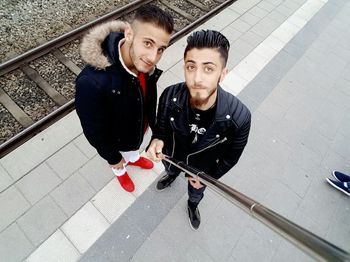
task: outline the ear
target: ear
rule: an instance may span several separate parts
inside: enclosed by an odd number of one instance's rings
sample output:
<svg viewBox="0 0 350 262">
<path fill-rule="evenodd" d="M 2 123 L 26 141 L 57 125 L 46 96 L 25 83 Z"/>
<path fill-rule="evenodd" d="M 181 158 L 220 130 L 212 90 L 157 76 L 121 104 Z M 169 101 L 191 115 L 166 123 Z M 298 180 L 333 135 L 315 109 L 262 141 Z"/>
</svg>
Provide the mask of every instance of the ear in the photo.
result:
<svg viewBox="0 0 350 262">
<path fill-rule="evenodd" d="M 126 41 L 126 42 L 130 44 L 132 42 L 133 38 L 134 32 L 130 24 L 128 22 L 125 28 L 124 33 L 124 34 Z"/>
<path fill-rule="evenodd" d="M 222 82 L 225 78 L 228 72 L 228 68 L 225 67 L 221 73 L 219 82 Z"/>
</svg>

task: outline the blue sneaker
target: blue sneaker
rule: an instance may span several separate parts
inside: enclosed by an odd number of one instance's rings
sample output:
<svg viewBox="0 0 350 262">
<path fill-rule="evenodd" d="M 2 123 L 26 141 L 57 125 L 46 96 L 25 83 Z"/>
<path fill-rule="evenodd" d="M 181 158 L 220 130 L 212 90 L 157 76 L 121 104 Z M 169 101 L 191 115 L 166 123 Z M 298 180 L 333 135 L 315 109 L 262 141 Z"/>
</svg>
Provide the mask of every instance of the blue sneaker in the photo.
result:
<svg viewBox="0 0 350 262">
<path fill-rule="evenodd" d="M 350 182 L 345 182 L 335 181 L 328 178 L 326 179 L 329 184 L 335 188 L 341 191 L 347 195 L 350 196 Z"/>
<path fill-rule="evenodd" d="M 338 171 L 334 170 L 332 173 L 333 176 L 337 181 L 342 182 L 350 182 L 350 176 L 344 174 Z"/>
</svg>

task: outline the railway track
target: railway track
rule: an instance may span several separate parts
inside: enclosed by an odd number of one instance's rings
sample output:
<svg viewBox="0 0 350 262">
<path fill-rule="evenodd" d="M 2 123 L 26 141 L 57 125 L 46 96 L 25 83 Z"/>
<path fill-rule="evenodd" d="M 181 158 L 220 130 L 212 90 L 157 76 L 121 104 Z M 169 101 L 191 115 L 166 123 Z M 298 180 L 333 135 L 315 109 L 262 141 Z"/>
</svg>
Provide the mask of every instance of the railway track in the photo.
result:
<svg viewBox="0 0 350 262">
<path fill-rule="evenodd" d="M 0 64 L 0 158 L 7 154 L 39 132 L 43 130 L 70 112 L 74 109 L 74 80 L 84 66 L 78 51 L 80 37 L 95 25 L 114 19 L 130 20 L 134 11 L 142 5 L 152 3 L 170 12 L 174 18 L 175 26 L 175 31 L 171 39 L 171 44 L 175 42 L 198 26 L 203 23 L 235 1 L 211 0 L 178 0 L 174 1 L 156 0 L 139 0 L 130 3 L 55 39 L 49 41 L 12 59 Z"/>
</svg>

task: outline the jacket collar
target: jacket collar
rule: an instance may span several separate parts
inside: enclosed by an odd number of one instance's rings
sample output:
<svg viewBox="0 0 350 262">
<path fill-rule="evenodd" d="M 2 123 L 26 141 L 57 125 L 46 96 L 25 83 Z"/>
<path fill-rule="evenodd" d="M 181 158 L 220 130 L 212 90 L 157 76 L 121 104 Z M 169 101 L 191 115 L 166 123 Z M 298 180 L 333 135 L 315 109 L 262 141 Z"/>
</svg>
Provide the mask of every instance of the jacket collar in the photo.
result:
<svg viewBox="0 0 350 262">
<path fill-rule="evenodd" d="M 100 70 L 104 70 L 112 65 L 123 66 L 126 71 L 130 74 L 136 77 L 130 70 L 128 70 L 120 58 L 120 45 L 124 38 L 124 31 L 127 25 L 127 23 L 120 21 L 111 21 L 95 27 L 89 31 L 89 33 L 84 36 L 80 48 L 80 52 L 81 56 L 85 63 L 95 68 Z M 160 69 L 154 68 L 154 70 L 148 74 L 153 75 L 156 80 L 158 79 L 162 72 Z"/>
<path fill-rule="evenodd" d="M 137 75 L 129 69 L 128 68 L 125 64 L 120 52 L 121 46 L 125 40 L 124 35 L 125 34 L 117 33 L 111 33 L 107 38 L 104 44 L 104 49 L 103 49 L 112 65 L 112 66 L 116 66 L 118 68 L 122 67 L 131 77 L 137 78 Z M 154 81 L 158 80 L 162 72 L 163 71 L 155 67 L 153 71 L 150 73 L 146 74 L 147 78 L 149 75 Z"/>
<path fill-rule="evenodd" d="M 220 86 L 218 86 L 216 106 L 215 121 L 231 121 L 231 115 L 230 108 L 227 97 L 227 92 L 223 90 Z M 182 88 L 171 98 L 172 100 L 173 107 L 178 109 L 179 110 L 184 111 L 184 112 L 187 116 L 189 112 L 189 93 L 187 87 L 185 83 L 182 83 Z"/>
<path fill-rule="evenodd" d="M 124 42 L 125 42 L 125 38 L 124 38 L 120 40 L 118 44 L 118 51 L 119 55 L 118 56 L 120 64 L 121 64 L 126 71 L 130 74 L 135 77 L 137 77 L 137 75 L 128 68 L 125 64 L 123 58 L 121 54 L 121 47 Z"/>
<path fill-rule="evenodd" d="M 216 109 L 215 118 L 212 125 L 207 131 L 199 144 L 200 144 L 200 147 L 205 146 L 209 144 L 215 140 L 220 140 L 226 134 L 227 130 L 231 127 L 233 123 L 232 119 L 232 114 L 230 111 L 230 106 L 227 98 L 228 93 L 218 86 L 217 102 Z M 171 100 L 171 106 L 173 114 L 172 116 L 173 120 L 171 120 L 173 126 L 177 131 L 183 135 L 187 136 L 189 133 L 189 119 L 188 121 L 190 107 L 189 106 L 189 93 L 186 84 L 182 82 L 182 85 L 178 92 L 174 94 L 174 96 L 170 98 Z"/>
</svg>

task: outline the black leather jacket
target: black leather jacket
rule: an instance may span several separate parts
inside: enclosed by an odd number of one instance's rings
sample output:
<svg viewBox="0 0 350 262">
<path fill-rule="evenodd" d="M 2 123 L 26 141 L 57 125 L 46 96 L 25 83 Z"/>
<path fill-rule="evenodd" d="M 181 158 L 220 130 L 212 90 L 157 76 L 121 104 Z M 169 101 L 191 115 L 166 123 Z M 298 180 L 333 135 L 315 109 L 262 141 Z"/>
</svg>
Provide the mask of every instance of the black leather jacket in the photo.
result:
<svg viewBox="0 0 350 262">
<path fill-rule="evenodd" d="M 163 153 L 185 162 L 187 164 L 208 174 L 217 179 L 229 171 L 238 161 L 247 143 L 250 129 L 251 119 L 251 115 L 249 110 L 244 104 L 231 94 L 218 87 L 218 92 L 215 117 L 213 122 L 201 139 L 197 142 L 195 147 L 191 147 L 189 138 L 190 130 L 188 119 L 189 111 L 189 93 L 185 83 L 180 83 L 167 88 L 160 97 L 158 109 L 157 122 L 155 130 L 152 138 L 157 138 L 164 141 Z M 176 171 L 174 165 L 169 168 Z"/>
</svg>

